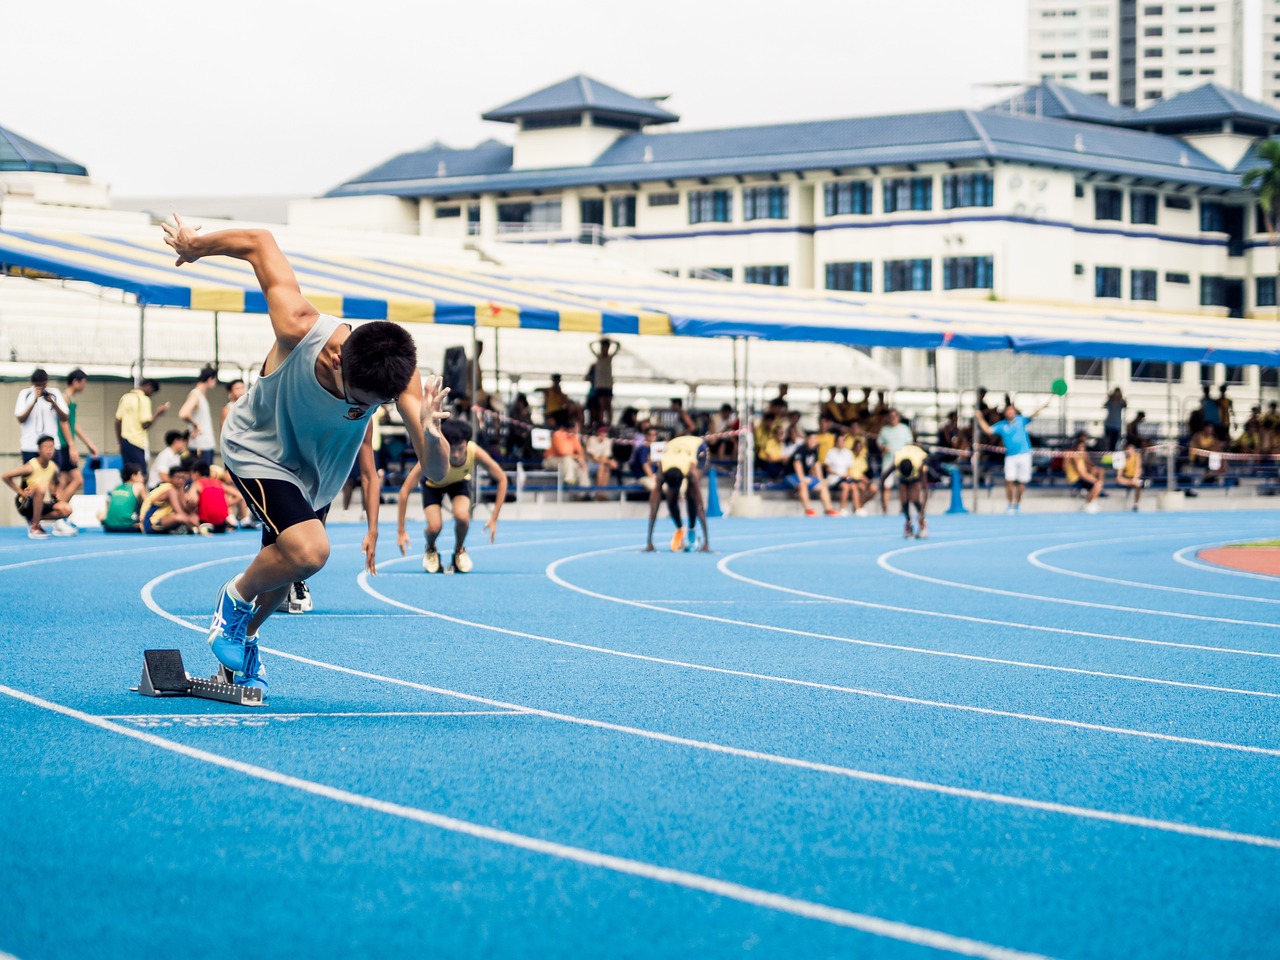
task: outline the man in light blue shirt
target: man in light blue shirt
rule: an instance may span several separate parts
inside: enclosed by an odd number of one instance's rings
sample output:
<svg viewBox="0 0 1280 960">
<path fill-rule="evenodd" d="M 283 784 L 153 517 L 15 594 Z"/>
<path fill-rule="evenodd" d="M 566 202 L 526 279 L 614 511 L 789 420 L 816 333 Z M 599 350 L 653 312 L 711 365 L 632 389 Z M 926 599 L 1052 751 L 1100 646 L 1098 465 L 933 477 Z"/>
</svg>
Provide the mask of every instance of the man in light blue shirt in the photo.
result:
<svg viewBox="0 0 1280 960">
<path fill-rule="evenodd" d="M 886 416 L 885 424 L 881 428 L 876 438 L 881 458 L 881 500 L 882 512 L 887 513 L 888 491 L 898 483 L 894 460 L 898 452 L 904 447 L 915 442 L 914 434 L 910 426 L 902 422 L 899 411 L 895 408 L 890 408 Z"/>
<path fill-rule="evenodd" d="M 984 418 L 981 410 L 977 411 L 976 422 L 981 430 L 988 436 L 1000 438 L 1006 450 L 1004 465 L 1006 494 L 1008 502 L 1006 513 L 1015 514 L 1019 512 L 1022 494 L 1031 477 L 1032 469 L 1032 448 L 1027 428 L 1034 418 L 1048 406 L 1048 400 L 1028 416 L 1020 415 L 1013 404 L 1006 405 L 1004 419 L 990 426 Z"/>
</svg>

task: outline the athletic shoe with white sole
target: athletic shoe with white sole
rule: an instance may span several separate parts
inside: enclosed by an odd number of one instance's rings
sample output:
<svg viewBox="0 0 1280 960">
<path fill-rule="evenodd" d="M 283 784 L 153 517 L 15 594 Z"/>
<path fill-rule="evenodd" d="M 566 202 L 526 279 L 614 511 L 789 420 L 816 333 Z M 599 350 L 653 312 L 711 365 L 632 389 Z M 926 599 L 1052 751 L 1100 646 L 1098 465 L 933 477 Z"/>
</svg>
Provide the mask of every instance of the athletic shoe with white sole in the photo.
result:
<svg viewBox="0 0 1280 960">
<path fill-rule="evenodd" d="M 216 659 L 233 672 L 243 672 L 245 663 L 245 641 L 248 625 L 255 608 L 251 602 L 233 599 L 230 589 L 236 578 L 233 577 L 221 588 L 207 640 Z"/>
<path fill-rule="evenodd" d="M 76 536 L 80 529 L 65 519 L 57 519 L 53 525 L 53 536 L 63 537 Z"/>
<path fill-rule="evenodd" d="M 452 562 L 452 566 L 455 572 L 462 574 L 467 574 L 474 568 L 470 557 L 465 548 L 461 548 L 453 554 Z"/>
<path fill-rule="evenodd" d="M 45 540 L 49 539 L 50 535 L 42 526 L 35 526 L 29 527 L 27 535 L 29 539 L 36 540 Z"/>
<path fill-rule="evenodd" d="M 439 553 L 434 550 L 427 550 L 424 555 L 422 565 L 425 572 L 434 574 L 441 572 L 441 562 Z"/>
<path fill-rule="evenodd" d="M 1098 512 L 1100 508 L 1096 502 L 1090 502 L 1085 505 L 1083 509 L 1085 513 L 1094 514 Z"/>
<path fill-rule="evenodd" d="M 259 655 L 257 635 L 247 639 L 243 647 L 244 653 L 243 670 L 233 674 L 233 682 L 238 685 L 242 685 L 263 690 L 267 690 L 266 669 L 261 662 Z"/>
</svg>

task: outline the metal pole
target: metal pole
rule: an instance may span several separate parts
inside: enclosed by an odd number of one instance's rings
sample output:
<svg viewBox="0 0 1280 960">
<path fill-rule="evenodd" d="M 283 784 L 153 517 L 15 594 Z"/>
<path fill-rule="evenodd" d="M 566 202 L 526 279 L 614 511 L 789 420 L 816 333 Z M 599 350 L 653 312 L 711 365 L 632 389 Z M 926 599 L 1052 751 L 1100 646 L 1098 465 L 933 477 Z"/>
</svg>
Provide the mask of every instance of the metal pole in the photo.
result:
<svg viewBox="0 0 1280 960">
<path fill-rule="evenodd" d="M 134 387 L 139 386 L 144 376 L 143 370 L 145 359 L 145 304 L 139 304 L 139 332 L 138 355 L 138 362 L 134 380 Z"/>
<path fill-rule="evenodd" d="M 1172 361 L 1167 361 L 1166 366 L 1166 399 L 1167 407 L 1166 414 L 1167 422 L 1170 426 L 1171 439 L 1167 442 L 1166 467 L 1166 489 L 1171 493 L 1176 490 L 1176 447 L 1180 426 L 1177 418 L 1173 411 L 1172 370 Z"/>
<path fill-rule="evenodd" d="M 733 402 L 736 413 L 736 419 L 740 426 L 745 422 L 742 409 L 739 381 L 738 346 L 738 338 L 734 336 L 731 340 L 733 380 Z M 742 455 L 743 449 L 742 434 L 734 438 L 735 455 L 740 468 L 735 471 L 734 486 L 734 491 L 740 493 L 743 473 L 742 468 Z"/>
<path fill-rule="evenodd" d="M 213 315 L 214 351 L 214 359 L 213 366 L 216 372 L 220 366 L 220 348 L 219 325 L 219 312 L 215 311 Z"/>
<path fill-rule="evenodd" d="M 977 424 L 978 413 L 977 409 L 978 363 L 976 352 L 971 352 L 971 376 L 974 393 L 974 405 L 973 428 L 971 432 L 971 466 L 972 488 L 972 512 L 977 515 L 978 509 L 978 495 L 980 483 L 981 458 L 979 448 L 979 444 L 984 436 Z"/>
<path fill-rule="evenodd" d="M 750 338 L 743 338 L 743 374 L 745 402 L 744 407 L 746 416 L 742 423 L 744 445 L 744 494 L 749 496 L 754 494 L 754 428 L 750 387 L 749 364 L 749 350 Z"/>
</svg>

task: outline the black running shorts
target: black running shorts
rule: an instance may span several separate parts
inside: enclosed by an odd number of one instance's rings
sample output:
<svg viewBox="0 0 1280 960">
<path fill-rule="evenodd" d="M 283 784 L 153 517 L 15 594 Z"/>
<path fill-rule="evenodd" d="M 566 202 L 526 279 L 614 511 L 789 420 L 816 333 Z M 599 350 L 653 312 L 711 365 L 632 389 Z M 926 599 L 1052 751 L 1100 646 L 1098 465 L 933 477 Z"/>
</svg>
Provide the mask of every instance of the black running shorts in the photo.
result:
<svg viewBox="0 0 1280 960">
<path fill-rule="evenodd" d="M 455 498 L 471 498 L 471 484 L 469 480 L 460 480 L 446 487 L 434 487 L 423 481 L 422 486 L 424 507 L 437 506 L 442 505 L 444 497 L 448 496 L 452 502 Z"/>
<path fill-rule="evenodd" d="M 241 478 L 228 471 L 234 483 L 244 497 L 247 504 L 262 525 L 262 545 L 267 546 L 275 543 L 280 533 L 292 526 L 310 520 L 319 520 L 323 523 L 329 510 L 329 504 L 319 509 L 313 509 L 298 486 L 292 483 L 276 479 Z"/>
</svg>

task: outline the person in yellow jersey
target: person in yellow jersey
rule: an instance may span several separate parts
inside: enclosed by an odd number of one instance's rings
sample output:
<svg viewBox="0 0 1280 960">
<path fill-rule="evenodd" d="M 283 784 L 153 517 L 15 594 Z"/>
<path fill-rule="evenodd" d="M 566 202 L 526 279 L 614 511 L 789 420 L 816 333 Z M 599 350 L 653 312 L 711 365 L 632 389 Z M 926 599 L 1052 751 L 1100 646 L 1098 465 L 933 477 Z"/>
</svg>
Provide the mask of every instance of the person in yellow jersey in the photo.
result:
<svg viewBox="0 0 1280 960">
<path fill-rule="evenodd" d="M 139 509 L 140 529 L 145 534 L 162 534 L 203 532 L 194 506 L 187 500 L 186 487 L 191 478 L 192 467 L 191 458 L 185 458 L 182 462 L 168 471 L 170 479 L 159 484 L 146 496 Z"/>
<path fill-rule="evenodd" d="M 54 459 L 56 450 L 54 438 L 46 434 L 36 439 L 36 455 L 21 466 L 4 472 L 3 479 L 15 493 L 15 501 L 19 514 L 29 522 L 28 538 L 36 540 L 48 540 L 49 534 L 41 525 L 43 520 L 65 520 L 72 514 L 69 504 L 58 501 L 55 492 L 59 469 Z M 67 524 L 70 533 L 64 533 L 61 525 L 55 526 L 55 535 L 74 535 L 76 528 Z"/>
<path fill-rule="evenodd" d="M 703 552 L 710 552 L 706 513 L 701 490 L 702 470 L 707 466 L 709 451 L 706 443 L 700 436 L 682 435 L 668 441 L 662 454 L 658 472 L 659 480 L 651 494 L 646 552 L 654 552 L 653 531 L 661 500 L 665 497 L 676 530 L 671 541 L 671 551 L 694 550 L 696 543 L 695 517 L 702 524 L 702 544 L 697 549 Z M 689 517 L 689 534 L 687 538 L 679 501 L 683 485 Z"/>
<path fill-rule="evenodd" d="M 1131 509 L 1135 512 L 1139 510 L 1139 502 L 1145 483 L 1143 475 L 1143 450 L 1131 440 L 1126 442 L 1122 456 L 1118 453 L 1113 455 L 1113 465 L 1116 470 L 1116 481 L 1127 492 L 1132 491 Z"/>
<path fill-rule="evenodd" d="M 905 520 L 904 537 L 921 539 L 927 537 L 927 530 L 925 513 L 928 499 L 928 455 L 922 448 L 912 442 L 898 449 L 894 456 L 894 470 L 897 476 L 897 483 L 902 512 Z M 913 527 L 911 509 L 914 505 L 918 523 Z"/>
<path fill-rule="evenodd" d="M 450 447 L 448 472 L 439 480 L 422 482 L 423 499 L 426 518 L 426 549 L 423 560 L 423 569 L 429 573 L 445 572 L 436 548 L 436 541 L 443 528 L 442 505 L 444 498 L 448 495 L 454 520 L 455 540 L 451 568 L 453 572 L 468 574 L 472 569 L 472 562 L 464 547 L 471 520 L 471 481 L 477 463 L 487 471 L 496 484 L 496 495 L 492 512 L 485 526 L 491 543 L 495 539 L 499 514 L 505 501 L 508 485 L 507 475 L 492 457 L 472 440 L 472 427 L 463 420 L 447 420 L 443 425 L 442 432 Z M 404 556 L 410 541 L 405 525 L 409 497 L 421 479 L 421 470 L 416 464 L 401 487 L 398 505 L 398 544 Z"/>
</svg>

